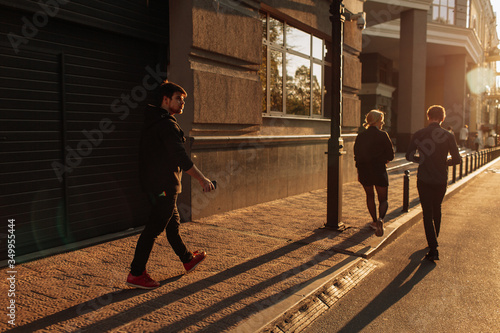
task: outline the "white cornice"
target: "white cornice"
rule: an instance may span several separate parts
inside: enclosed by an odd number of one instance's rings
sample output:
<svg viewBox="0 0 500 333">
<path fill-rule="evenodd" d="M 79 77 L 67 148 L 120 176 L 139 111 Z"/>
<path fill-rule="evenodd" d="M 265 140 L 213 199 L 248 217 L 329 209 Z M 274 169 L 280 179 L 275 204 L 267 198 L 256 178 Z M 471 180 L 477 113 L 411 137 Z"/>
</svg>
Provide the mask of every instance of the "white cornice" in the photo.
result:
<svg viewBox="0 0 500 333">
<path fill-rule="evenodd" d="M 363 83 L 362 86 L 361 90 L 359 91 L 358 95 L 380 95 L 385 97 L 392 98 L 392 94 L 395 90 L 396 88 L 386 84 L 382 83 Z"/>
<path fill-rule="evenodd" d="M 397 7 L 426 10 L 424 11 L 426 11 L 430 9 L 430 7 L 432 0 L 367 0 L 364 2 L 369 3 L 376 3 L 385 5 L 390 6 L 395 8 Z"/>
<path fill-rule="evenodd" d="M 451 46 L 463 48 L 466 53 L 472 62 L 477 63 L 482 62 L 482 57 L 483 51 L 479 40 L 473 30 L 452 25 L 448 25 L 435 23 L 427 23 L 427 43 L 431 43 L 436 45 Z M 368 28 L 363 31 L 363 35 L 377 37 L 396 39 L 400 39 L 400 19 L 395 20 L 379 24 Z"/>
<path fill-rule="evenodd" d="M 399 39 L 400 35 L 400 19 L 396 19 L 391 21 L 375 25 L 367 28 L 363 31 L 363 35 L 369 36 L 380 37 L 384 37 L 388 38 Z"/>
<path fill-rule="evenodd" d="M 450 46 L 463 47 L 474 63 L 478 63 L 482 62 L 483 51 L 479 40 L 472 29 L 464 28 L 451 25 L 447 25 L 435 23 L 428 23 L 427 28 L 427 43 L 431 43 L 439 45 L 446 45 Z"/>
</svg>

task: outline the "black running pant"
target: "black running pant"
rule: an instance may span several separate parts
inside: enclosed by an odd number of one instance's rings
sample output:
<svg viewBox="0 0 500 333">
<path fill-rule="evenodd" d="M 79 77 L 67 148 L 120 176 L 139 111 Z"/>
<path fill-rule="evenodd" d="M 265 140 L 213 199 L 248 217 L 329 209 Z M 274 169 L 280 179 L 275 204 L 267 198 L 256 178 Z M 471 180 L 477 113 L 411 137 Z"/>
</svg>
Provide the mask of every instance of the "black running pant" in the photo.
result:
<svg viewBox="0 0 500 333">
<path fill-rule="evenodd" d="M 131 273 L 137 276 L 141 275 L 146 268 L 146 264 L 148 260 L 156 239 L 165 229 L 168 241 L 176 254 L 184 264 L 192 259 L 192 254 L 188 250 L 179 233 L 180 219 L 176 203 L 177 198 L 177 194 L 164 196 L 151 196 L 151 200 L 153 205 L 151 213 L 145 227 L 138 240 L 133 261 L 131 265 Z"/>
<path fill-rule="evenodd" d="M 418 191 L 423 214 L 423 220 L 426 238 L 430 249 L 435 251 L 439 245 L 437 239 L 439 235 L 441 223 L 441 205 L 446 192 L 447 184 L 429 184 L 421 181 L 417 181 L 417 187 Z"/>
</svg>

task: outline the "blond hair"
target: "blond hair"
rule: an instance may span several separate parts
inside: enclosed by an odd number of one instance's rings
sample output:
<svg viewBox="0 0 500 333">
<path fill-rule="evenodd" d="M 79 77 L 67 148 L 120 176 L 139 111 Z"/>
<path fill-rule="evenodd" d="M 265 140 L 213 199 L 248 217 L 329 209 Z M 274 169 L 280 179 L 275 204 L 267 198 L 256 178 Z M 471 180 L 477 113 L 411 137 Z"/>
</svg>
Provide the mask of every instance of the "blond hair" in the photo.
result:
<svg viewBox="0 0 500 333">
<path fill-rule="evenodd" d="M 368 128 L 368 127 L 373 125 L 380 121 L 383 121 L 384 117 L 384 113 L 378 110 L 371 110 L 371 111 L 367 113 L 365 118 L 365 122 L 363 125 L 363 127 Z"/>
</svg>

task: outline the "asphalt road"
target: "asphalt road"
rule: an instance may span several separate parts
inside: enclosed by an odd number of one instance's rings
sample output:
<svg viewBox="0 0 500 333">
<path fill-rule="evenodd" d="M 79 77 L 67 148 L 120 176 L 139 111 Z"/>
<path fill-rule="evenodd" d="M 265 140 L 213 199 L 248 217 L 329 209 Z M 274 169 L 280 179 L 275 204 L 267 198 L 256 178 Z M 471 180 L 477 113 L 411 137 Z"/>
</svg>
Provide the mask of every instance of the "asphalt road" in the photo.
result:
<svg viewBox="0 0 500 333">
<path fill-rule="evenodd" d="M 440 261 L 433 263 L 423 259 L 427 251 L 423 225 L 419 223 L 371 259 L 379 266 L 353 290 L 312 324 L 305 332 L 378 332 L 500 332 L 500 181 L 500 170 L 489 170 L 478 177 L 457 194 L 443 204 L 443 223 L 439 240 Z"/>
</svg>

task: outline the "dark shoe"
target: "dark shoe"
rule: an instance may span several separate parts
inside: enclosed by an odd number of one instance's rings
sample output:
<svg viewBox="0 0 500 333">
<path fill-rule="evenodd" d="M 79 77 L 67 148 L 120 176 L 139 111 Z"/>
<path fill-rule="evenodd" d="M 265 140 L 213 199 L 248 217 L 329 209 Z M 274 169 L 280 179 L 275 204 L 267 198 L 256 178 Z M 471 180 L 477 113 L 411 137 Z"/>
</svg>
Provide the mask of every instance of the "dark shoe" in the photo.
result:
<svg viewBox="0 0 500 333">
<path fill-rule="evenodd" d="M 205 259 L 207 254 L 206 253 L 205 251 L 196 251 L 194 252 L 193 253 L 193 257 L 191 261 L 183 264 L 186 271 L 186 273 L 188 273 L 194 270 L 197 266 L 200 263 Z"/>
<path fill-rule="evenodd" d="M 129 274 L 127 278 L 126 284 L 133 287 L 144 289 L 152 289 L 156 288 L 160 286 L 160 283 L 152 279 L 146 271 L 145 271 L 139 276 L 135 276 L 130 273 Z"/>
<path fill-rule="evenodd" d="M 376 226 L 375 235 L 379 237 L 382 237 L 384 233 L 383 220 L 379 218 L 376 223 Z"/>
<path fill-rule="evenodd" d="M 425 259 L 432 261 L 436 261 L 439 260 L 439 255 L 437 250 L 431 250 L 426 254 Z"/>
</svg>

